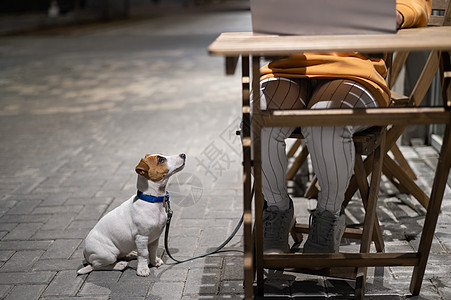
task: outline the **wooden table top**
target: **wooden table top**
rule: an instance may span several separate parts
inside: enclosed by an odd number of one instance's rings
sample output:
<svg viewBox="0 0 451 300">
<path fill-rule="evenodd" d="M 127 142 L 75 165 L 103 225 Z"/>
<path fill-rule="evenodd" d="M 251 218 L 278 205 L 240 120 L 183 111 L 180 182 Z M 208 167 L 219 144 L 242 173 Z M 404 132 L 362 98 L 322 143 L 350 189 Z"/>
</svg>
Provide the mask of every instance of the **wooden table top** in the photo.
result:
<svg viewBox="0 0 451 300">
<path fill-rule="evenodd" d="M 211 55 L 233 56 L 248 55 L 273 56 L 282 55 L 287 55 L 300 52 L 355 52 L 370 53 L 400 51 L 418 51 L 435 49 L 440 50 L 451 50 L 451 27 L 441 26 L 443 27 L 430 27 L 403 29 L 393 34 L 338 35 L 328 35 L 306 36 L 258 34 L 250 32 L 231 32 L 223 33 L 209 46 L 208 50 Z"/>
</svg>

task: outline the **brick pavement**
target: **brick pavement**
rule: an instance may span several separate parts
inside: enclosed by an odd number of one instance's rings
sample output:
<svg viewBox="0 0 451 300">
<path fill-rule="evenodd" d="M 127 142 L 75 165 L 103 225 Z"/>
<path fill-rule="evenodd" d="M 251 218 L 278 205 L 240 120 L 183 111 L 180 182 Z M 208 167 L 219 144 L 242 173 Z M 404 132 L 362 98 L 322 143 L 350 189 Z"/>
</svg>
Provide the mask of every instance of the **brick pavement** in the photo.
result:
<svg viewBox="0 0 451 300">
<path fill-rule="evenodd" d="M 152 271 L 148 278 L 137 277 L 133 268 L 120 272 L 96 272 L 78 277 L 75 272 L 81 265 L 83 239 L 99 218 L 135 192 L 136 176 L 133 169 L 143 154 L 159 152 L 170 154 L 184 152 L 188 155 L 187 168 L 172 181 L 170 188 L 175 215 L 171 229 L 170 248 L 178 259 L 203 253 L 218 245 L 231 233 L 241 214 L 240 141 L 232 134 L 239 124 L 240 86 L 238 76 L 224 77 L 222 59 L 208 56 L 205 48 L 222 31 L 249 30 L 250 24 L 249 13 L 244 10 L 187 14 L 52 30 L 0 38 L 0 298 L 13 299 L 211 299 L 242 298 L 242 262 L 240 253 L 232 252 L 175 265 L 165 256 L 166 265 Z M 388 183 L 384 182 L 381 192 L 380 218 L 389 250 L 416 247 L 424 212 L 409 196 L 400 194 Z M 430 260 L 419 299 L 451 299 L 451 264 L 448 259 L 451 246 L 451 194 L 448 188 L 436 233 Z M 344 298 L 351 292 L 352 282 L 290 273 L 268 272 L 267 294 L 299 298 Z M 411 268 L 379 268 L 369 272 L 368 299 L 405 299 Z M 438 156 L 428 147 L 402 148 L 420 177 L 419 183 L 429 190 L 433 171 L 429 165 Z M 307 210 L 314 202 L 295 197 L 298 219 L 307 221 Z M 348 214 L 348 222 L 360 222 L 361 209 L 355 200 Z M 241 232 L 230 242 L 228 249 L 242 249 Z M 356 248 L 355 244 L 346 240 L 342 248 Z M 395 231 L 401 221 L 407 226 Z"/>
</svg>

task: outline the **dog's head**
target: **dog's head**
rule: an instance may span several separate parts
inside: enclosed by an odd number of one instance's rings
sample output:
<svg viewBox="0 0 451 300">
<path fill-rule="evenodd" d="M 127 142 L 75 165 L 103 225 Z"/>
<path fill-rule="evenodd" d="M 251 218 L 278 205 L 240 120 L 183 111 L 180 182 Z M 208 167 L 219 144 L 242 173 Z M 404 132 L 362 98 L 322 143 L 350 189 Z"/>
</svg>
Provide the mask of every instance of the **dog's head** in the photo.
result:
<svg viewBox="0 0 451 300">
<path fill-rule="evenodd" d="M 144 177 L 148 180 L 155 182 L 159 182 L 170 177 L 170 176 L 183 169 L 184 165 L 185 165 L 186 155 L 182 153 L 182 154 L 170 156 L 166 156 L 159 154 L 148 154 L 143 157 L 135 169 L 138 174 Z"/>
</svg>

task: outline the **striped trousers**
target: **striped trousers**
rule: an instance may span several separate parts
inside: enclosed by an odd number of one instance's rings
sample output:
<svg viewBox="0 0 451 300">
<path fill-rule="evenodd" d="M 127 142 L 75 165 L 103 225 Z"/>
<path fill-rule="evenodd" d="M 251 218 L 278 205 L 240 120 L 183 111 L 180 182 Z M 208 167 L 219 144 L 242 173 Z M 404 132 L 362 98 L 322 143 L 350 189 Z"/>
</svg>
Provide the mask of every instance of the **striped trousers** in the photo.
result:
<svg viewBox="0 0 451 300">
<path fill-rule="evenodd" d="M 321 190 L 318 196 L 317 210 L 322 211 L 327 210 L 336 214 L 340 212 L 346 190 L 353 172 L 355 150 L 352 138 L 353 134 L 367 128 L 363 126 L 339 126 L 335 127 L 305 127 L 301 129 L 311 156 L 313 170 L 317 177 Z M 261 110 L 272 109 L 313 109 L 336 108 L 362 108 L 377 107 L 377 102 L 367 89 L 358 83 L 350 80 L 334 79 L 335 80 L 307 79 L 268 78 L 260 82 Z M 262 154 L 262 191 L 268 206 L 275 205 L 281 210 L 288 209 L 290 200 L 287 189 L 286 176 L 288 161 L 286 154 L 285 139 L 289 137 L 295 128 L 278 127 L 274 128 L 263 128 L 261 134 Z"/>
</svg>

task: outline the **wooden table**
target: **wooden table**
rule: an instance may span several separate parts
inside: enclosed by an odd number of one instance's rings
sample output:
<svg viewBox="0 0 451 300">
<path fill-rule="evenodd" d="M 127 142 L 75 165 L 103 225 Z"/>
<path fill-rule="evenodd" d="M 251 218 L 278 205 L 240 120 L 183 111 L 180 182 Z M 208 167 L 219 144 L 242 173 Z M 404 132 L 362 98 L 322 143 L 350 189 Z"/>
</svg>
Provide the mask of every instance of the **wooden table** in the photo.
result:
<svg viewBox="0 0 451 300">
<path fill-rule="evenodd" d="M 260 93 L 253 93 L 253 106 L 250 105 L 250 89 L 259 91 L 260 63 L 262 57 L 282 56 L 303 52 L 346 52 L 355 51 L 363 53 L 373 53 L 403 51 L 438 50 L 451 50 L 451 34 L 450 27 L 429 27 L 401 30 L 394 34 L 321 36 L 286 36 L 255 34 L 247 32 L 223 33 L 208 47 L 209 53 L 226 57 L 226 73 L 233 74 L 238 60 L 241 56 L 242 78 L 243 157 L 244 249 L 244 286 L 246 299 L 253 299 L 254 265 L 254 240 L 256 247 L 256 261 L 265 262 L 265 266 L 280 265 L 284 255 L 262 255 L 262 230 L 252 232 L 253 224 L 251 189 L 251 167 L 253 163 L 255 188 L 255 211 L 260 213 L 255 213 L 255 228 L 262 228 L 261 213 L 263 209 L 263 197 L 261 191 L 261 146 L 259 138 L 261 128 L 279 126 L 295 127 L 308 126 L 357 125 L 371 125 L 447 124 L 435 176 L 424 226 L 418 251 L 406 253 L 382 253 L 313 255 L 296 254 L 297 257 L 306 256 L 309 265 L 327 265 L 329 259 L 347 266 L 384 266 L 395 265 L 414 266 L 410 290 L 413 295 L 419 294 L 441 204 L 451 164 L 451 100 L 449 95 L 443 107 L 354 109 L 269 111 L 260 111 Z M 263 266 L 257 265 L 257 295 L 263 295 Z M 253 143 L 253 162 L 251 161 L 251 143 Z M 288 259 L 291 265 L 297 262 L 293 259 Z M 252 120 L 250 117 L 252 108 Z"/>
</svg>

